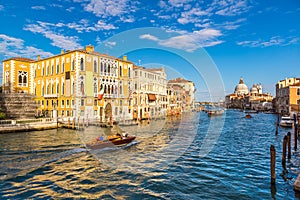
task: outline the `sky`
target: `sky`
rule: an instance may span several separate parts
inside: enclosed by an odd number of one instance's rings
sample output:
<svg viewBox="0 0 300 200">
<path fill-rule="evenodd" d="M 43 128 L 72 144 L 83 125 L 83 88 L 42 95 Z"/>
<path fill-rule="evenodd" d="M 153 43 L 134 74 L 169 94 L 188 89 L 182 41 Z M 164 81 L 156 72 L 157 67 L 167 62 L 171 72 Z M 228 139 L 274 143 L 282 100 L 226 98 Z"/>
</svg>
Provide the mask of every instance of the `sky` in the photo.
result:
<svg viewBox="0 0 300 200">
<path fill-rule="evenodd" d="M 300 77 L 300 0 L 294 0 L 285 1 L 279 0 L 266 0 L 262 1 L 254 0 L 160 0 L 154 1 L 116 0 L 3 0 L 0 3 L 0 59 L 2 60 L 13 57 L 24 57 L 36 59 L 38 54 L 43 58 L 58 54 L 62 49 L 67 50 L 80 49 L 90 44 L 95 46 L 97 51 L 118 57 L 126 54 L 129 60 L 139 65 L 147 67 L 165 67 L 169 79 L 181 76 L 196 83 L 196 101 L 224 99 L 224 95 L 232 93 L 242 76 L 249 90 L 255 82 L 263 85 L 263 91 L 275 95 L 275 86 L 278 81 L 290 77 Z"/>
</svg>

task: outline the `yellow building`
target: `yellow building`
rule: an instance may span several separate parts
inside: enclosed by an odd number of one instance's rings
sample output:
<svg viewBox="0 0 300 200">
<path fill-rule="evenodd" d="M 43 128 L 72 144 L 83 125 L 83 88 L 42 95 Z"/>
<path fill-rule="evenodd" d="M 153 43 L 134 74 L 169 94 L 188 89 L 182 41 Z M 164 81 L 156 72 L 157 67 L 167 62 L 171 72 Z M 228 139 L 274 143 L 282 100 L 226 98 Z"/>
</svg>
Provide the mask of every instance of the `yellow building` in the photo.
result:
<svg viewBox="0 0 300 200">
<path fill-rule="evenodd" d="M 11 58 L 3 61 L 3 93 L 31 93 L 33 92 L 32 87 L 33 83 L 33 79 L 31 78 L 33 74 L 32 67 L 34 62 L 35 61 L 30 59 L 17 57 L 15 58 Z"/>
<path fill-rule="evenodd" d="M 35 94 L 39 107 L 37 111 L 37 115 L 44 115 L 53 117 L 54 110 L 56 110 L 59 117 L 69 117 L 91 119 L 95 119 L 103 121 L 120 120 L 124 118 L 128 119 L 132 119 L 131 96 L 131 88 L 133 64 L 124 57 L 121 59 L 95 52 L 93 46 L 89 45 L 84 49 L 73 50 L 64 52 L 63 49 L 60 54 L 47 58 L 41 59 L 39 55 L 37 60 L 33 60 L 24 58 L 13 58 L 3 61 L 3 85 L 4 83 L 3 92 L 6 93 L 23 92 Z M 99 98 L 99 94 L 102 88 L 104 92 L 103 98 Z"/>
<path fill-rule="evenodd" d="M 286 78 L 286 79 L 278 81 L 276 85 L 276 112 L 284 114 L 290 114 L 294 112 L 299 112 L 300 110 L 300 78 Z"/>
</svg>

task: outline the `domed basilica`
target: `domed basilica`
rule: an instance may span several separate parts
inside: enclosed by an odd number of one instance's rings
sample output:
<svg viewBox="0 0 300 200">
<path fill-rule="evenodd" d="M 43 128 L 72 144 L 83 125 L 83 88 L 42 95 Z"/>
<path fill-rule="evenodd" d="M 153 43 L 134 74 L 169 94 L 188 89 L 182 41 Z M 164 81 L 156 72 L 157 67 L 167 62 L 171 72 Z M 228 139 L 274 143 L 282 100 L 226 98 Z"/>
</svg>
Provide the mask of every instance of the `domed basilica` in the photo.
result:
<svg viewBox="0 0 300 200">
<path fill-rule="evenodd" d="M 236 86 L 233 94 L 230 94 L 225 97 L 226 106 L 228 107 L 237 108 L 243 108 L 248 107 L 252 109 L 263 109 L 261 108 L 265 106 L 259 105 L 262 103 L 266 104 L 266 102 L 271 102 L 273 98 L 270 93 L 262 93 L 262 85 L 260 84 L 253 84 L 249 93 L 248 87 L 244 82 L 243 78 L 240 78 L 239 82 Z"/>
</svg>

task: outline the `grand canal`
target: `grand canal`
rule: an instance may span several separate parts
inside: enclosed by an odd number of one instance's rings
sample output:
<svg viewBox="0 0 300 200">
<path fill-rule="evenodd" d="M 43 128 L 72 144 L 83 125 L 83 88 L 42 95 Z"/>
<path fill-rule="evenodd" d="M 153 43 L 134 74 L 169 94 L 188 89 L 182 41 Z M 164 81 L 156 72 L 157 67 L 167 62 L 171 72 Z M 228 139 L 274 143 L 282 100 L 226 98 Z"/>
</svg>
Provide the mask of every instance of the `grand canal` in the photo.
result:
<svg viewBox="0 0 300 200">
<path fill-rule="evenodd" d="M 106 135 L 113 131 L 93 126 L 86 127 L 84 131 L 77 131 L 65 129 L 19 133 L 0 134 L 0 195 L 1 199 L 50 198 L 117 199 L 276 199 L 295 199 L 299 198 L 292 188 L 300 168 L 298 152 L 293 152 L 292 158 L 287 164 L 287 171 L 283 172 L 281 165 L 282 138 L 290 129 L 279 128 L 279 134 L 275 136 L 275 129 L 276 115 L 260 113 L 253 114 L 253 118 L 249 119 L 244 118 L 244 113 L 234 110 L 227 110 L 224 116 L 208 118 L 206 113 L 185 113 L 182 118 L 175 118 L 164 120 L 153 120 L 150 124 L 146 123 L 138 126 L 127 126 L 122 128 L 130 133 L 134 133 L 137 137 L 134 143 L 126 147 L 104 149 L 88 152 L 83 145 L 99 135 Z M 270 159 L 269 150 L 272 143 L 276 149 L 276 187 L 270 187 Z M 216 124 L 220 124 L 224 120 L 221 133 L 217 134 L 210 130 Z M 204 155 L 202 147 L 206 145 L 209 150 Z M 210 140 L 207 139 L 210 134 Z"/>
</svg>

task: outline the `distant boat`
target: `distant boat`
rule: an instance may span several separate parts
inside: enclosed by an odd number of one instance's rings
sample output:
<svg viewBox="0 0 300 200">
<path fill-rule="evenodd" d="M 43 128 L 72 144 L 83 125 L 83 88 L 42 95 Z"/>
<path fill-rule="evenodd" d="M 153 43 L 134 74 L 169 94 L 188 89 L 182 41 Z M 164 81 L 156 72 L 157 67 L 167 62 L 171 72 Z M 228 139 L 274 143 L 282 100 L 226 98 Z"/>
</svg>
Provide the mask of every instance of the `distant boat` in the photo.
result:
<svg viewBox="0 0 300 200">
<path fill-rule="evenodd" d="M 292 119 L 288 116 L 282 116 L 279 124 L 281 125 L 279 126 L 286 127 L 292 127 L 293 125 L 293 119 Z"/>
<path fill-rule="evenodd" d="M 209 117 L 214 116 L 219 116 L 224 114 L 224 110 L 223 109 L 221 110 L 211 110 L 207 111 L 207 113 Z"/>
<path fill-rule="evenodd" d="M 244 110 L 245 113 L 258 113 L 260 111 L 254 110 Z"/>
<path fill-rule="evenodd" d="M 245 118 L 251 118 L 253 117 L 249 114 L 245 115 Z"/>
</svg>

